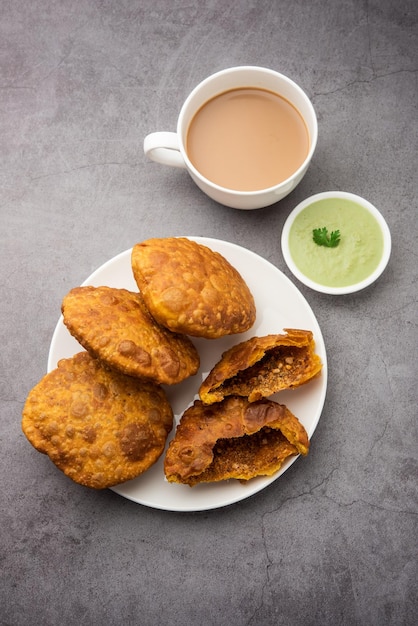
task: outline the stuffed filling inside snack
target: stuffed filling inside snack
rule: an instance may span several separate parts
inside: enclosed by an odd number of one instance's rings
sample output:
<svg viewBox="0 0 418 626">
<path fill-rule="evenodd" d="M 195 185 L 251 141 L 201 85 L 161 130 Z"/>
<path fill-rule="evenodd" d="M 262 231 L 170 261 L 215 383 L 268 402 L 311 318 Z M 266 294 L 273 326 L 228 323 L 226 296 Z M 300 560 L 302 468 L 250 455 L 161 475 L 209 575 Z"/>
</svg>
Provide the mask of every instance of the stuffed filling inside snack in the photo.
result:
<svg viewBox="0 0 418 626">
<path fill-rule="evenodd" d="M 223 354 L 221 359 L 214 367 L 200 386 L 199 395 L 202 401 L 207 404 L 218 402 L 228 396 L 235 395 L 247 397 L 250 402 L 270 396 L 279 391 L 298 387 L 310 381 L 320 373 L 322 366 L 320 358 L 315 352 L 315 345 L 312 332 L 304 330 L 286 329 L 286 334 L 270 335 L 262 337 L 255 337 L 234 346 Z"/>
<path fill-rule="evenodd" d="M 305 428 L 287 407 L 266 399 L 252 403 L 242 397 L 230 397 L 219 403 L 205 406 L 201 401 L 196 401 L 183 415 L 177 428 L 173 439 L 170 443 L 165 457 L 164 470 L 168 481 L 193 486 L 199 483 L 215 482 L 230 479 L 246 481 L 257 476 L 273 474 L 278 471 L 288 457 L 299 454 L 306 455 L 309 450 L 309 440 Z"/>
</svg>

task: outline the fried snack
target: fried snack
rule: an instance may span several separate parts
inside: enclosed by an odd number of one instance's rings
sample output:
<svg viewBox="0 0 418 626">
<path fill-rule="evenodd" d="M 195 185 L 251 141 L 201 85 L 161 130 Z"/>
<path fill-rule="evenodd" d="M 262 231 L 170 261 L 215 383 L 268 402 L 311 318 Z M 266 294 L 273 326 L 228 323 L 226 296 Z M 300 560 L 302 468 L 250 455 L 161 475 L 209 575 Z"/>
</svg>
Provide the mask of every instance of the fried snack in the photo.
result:
<svg viewBox="0 0 418 626">
<path fill-rule="evenodd" d="M 188 337 L 173 333 L 160 325 L 153 319 L 146 307 L 140 294 L 117 288 L 84 286 L 72 289 L 64 298 L 62 304 L 63 321 L 70 332 L 85 349 L 114 369 L 128 375 L 148 378 L 158 383 L 171 385 L 182 381 L 198 371 L 200 360 L 196 349 Z"/>
<path fill-rule="evenodd" d="M 278 391 L 294 388 L 306 383 L 319 374 L 322 368 L 321 360 L 314 351 L 315 345 L 312 332 L 307 330 L 285 329 L 286 335 L 279 334 L 252 338 L 234 346 L 223 354 L 221 360 L 216 364 L 207 377 L 202 383 L 199 390 L 200 399 L 207 404 L 218 402 L 230 395 L 245 396 L 251 402 L 270 396 Z"/>
<path fill-rule="evenodd" d="M 257 476 L 275 474 L 289 456 L 300 454 L 307 455 L 309 450 L 309 441 L 308 436 L 302 424 L 285 406 L 266 399 L 252 403 L 242 397 L 229 397 L 221 402 L 208 406 L 198 400 L 183 414 L 166 454 L 164 464 L 164 470 L 168 481 L 193 486 L 199 483 L 219 481 L 232 478 L 246 481 Z"/>
<path fill-rule="evenodd" d="M 150 381 L 136 379 L 108 369 L 99 361 L 86 352 L 82 352 L 69 359 L 60 360 L 56 369 L 45 375 L 37 385 L 30 391 L 23 409 L 22 429 L 28 440 L 38 451 L 47 455 L 56 466 L 75 482 L 96 489 L 107 488 L 139 476 L 158 460 L 164 449 L 167 437 L 173 426 L 173 412 L 162 387 Z"/>
<path fill-rule="evenodd" d="M 240 274 L 223 256 L 207 247 L 186 238 L 154 238 L 135 245 L 132 251 L 132 268 L 135 280 L 152 315 L 158 322 L 172 331 L 210 339 L 246 331 L 254 324 L 256 313 L 254 299 L 248 287 Z"/>
</svg>

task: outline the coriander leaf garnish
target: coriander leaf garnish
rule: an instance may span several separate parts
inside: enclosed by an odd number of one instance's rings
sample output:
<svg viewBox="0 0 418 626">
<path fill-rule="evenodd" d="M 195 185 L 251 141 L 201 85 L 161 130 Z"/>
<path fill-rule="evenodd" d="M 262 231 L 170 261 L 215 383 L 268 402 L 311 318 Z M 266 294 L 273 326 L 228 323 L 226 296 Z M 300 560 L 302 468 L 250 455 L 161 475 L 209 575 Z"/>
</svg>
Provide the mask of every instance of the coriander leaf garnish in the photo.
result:
<svg viewBox="0 0 418 626">
<path fill-rule="evenodd" d="M 323 227 L 321 228 L 313 229 L 312 234 L 313 232 L 313 240 L 317 245 L 329 247 L 336 247 L 340 242 L 340 231 L 338 230 L 332 231 L 329 236 L 327 227 Z"/>
</svg>

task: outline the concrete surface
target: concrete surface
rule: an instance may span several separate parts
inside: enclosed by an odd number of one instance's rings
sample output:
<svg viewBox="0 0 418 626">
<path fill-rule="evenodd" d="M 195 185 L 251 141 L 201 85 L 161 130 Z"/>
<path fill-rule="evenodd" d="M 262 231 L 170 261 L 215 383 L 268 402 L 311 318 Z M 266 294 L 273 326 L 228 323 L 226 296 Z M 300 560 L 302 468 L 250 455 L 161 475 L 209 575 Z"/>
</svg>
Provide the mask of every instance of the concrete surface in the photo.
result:
<svg viewBox="0 0 418 626">
<path fill-rule="evenodd" d="M 222 1 L 2 0 L 0 7 L 0 193 L 1 287 L 0 316 L 3 340 L 0 361 L 2 503 L 0 523 L 1 542 L 0 623 L 4 625 L 254 625 L 414 625 L 417 612 L 417 162 L 417 4 L 412 0 Z M 312 452 L 267 489 L 236 505 L 208 512 L 182 514 L 146 508 L 108 491 L 94 492 L 72 483 L 30 445 L 21 432 L 21 411 L 27 394 L 45 372 L 49 346 L 64 294 L 112 256 L 149 237 L 185 234 L 208 236 L 234 242 L 266 258 L 289 276 L 279 245 L 281 229 L 292 207 L 309 195 L 332 188 L 362 194 L 382 211 L 392 231 L 393 251 L 388 269 L 374 286 L 357 295 L 333 299 L 298 285 L 314 310 L 323 331 L 329 358 L 329 389 L 323 413 L 312 441 Z M 319 145 L 305 180 L 290 196 L 271 208 L 250 212 L 229 210 L 207 199 L 184 173 L 145 161 L 142 148 L 144 135 L 155 130 L 174 130 L 182 100 L 199 81 L 215 71 L 238 64 L 264 65 L 285 73 L 301 85 L 312 98 L 319 120 Z"/>
</svg>

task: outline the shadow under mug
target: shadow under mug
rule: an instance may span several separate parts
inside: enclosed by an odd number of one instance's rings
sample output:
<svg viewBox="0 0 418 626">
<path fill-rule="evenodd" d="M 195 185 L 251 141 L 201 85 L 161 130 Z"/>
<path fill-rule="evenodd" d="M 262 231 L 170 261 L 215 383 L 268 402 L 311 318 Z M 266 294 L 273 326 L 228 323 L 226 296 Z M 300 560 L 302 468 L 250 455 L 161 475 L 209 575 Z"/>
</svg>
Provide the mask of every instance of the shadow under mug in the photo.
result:
<svg viewBox="0 0 418 626">
<path fill-rule="evenodd" d="M 247 210 L 262 208 L 274 204 L 292 192 L 302 179 L 309 166 L 317 144 L 318 128 L 316 115 L 312 104 L 305 92 L 293 81 L 284 75 L 270 69 L 254 66 L 241 66 L 222 70 L 208 77 L 195 87 L 183 104 L 177 121 L 177 132 L 153 132 L 144 138 L 144 152 L 151 160 L 162 164 L 186 169 L 198 187 L 212 199 L 228 207 Z M 190 161 L 186 149 L 187 132 L 194 115 L 204 104 L 214 97 L 229 90 L 249 87 L 263 89 L 277 94 L 289 101 L 299 112 L 304 120 L 309 134 L 309 151 L 301 166 L 288 178 L 274 186 L 264 189 L 252 191 L 240 191 L 220 186 L 203 176 Z"/>
</svg>

